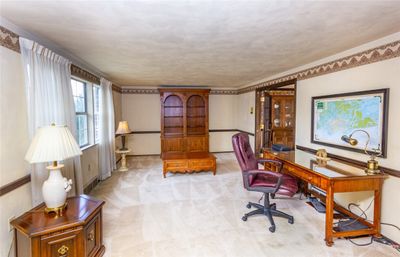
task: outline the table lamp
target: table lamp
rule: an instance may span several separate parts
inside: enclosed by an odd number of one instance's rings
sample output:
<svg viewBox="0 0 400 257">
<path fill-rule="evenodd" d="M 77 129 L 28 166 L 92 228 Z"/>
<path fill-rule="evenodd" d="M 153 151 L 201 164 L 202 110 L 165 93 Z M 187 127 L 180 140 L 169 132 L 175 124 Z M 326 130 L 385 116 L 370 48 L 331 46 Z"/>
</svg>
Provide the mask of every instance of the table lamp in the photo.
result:
<svg viewBox="0 0 400 257">
<path fill-rule="evenodd" d="M 66 202 L 67 194 L 71 189 L 72 182 L 61 175 L 61 170 L 64 166 L 63 164 L 59 164 L 58 161 L 65 160 L 82 154 L 82 153 L 74 137 L 66 126 L 57 126 L 53 123 L 52 125 L 39 128 L 35 135 L 27 152 L 25 158 L 30 163 L 37 163 L 52 162 L 52 165 L 46 167 L 50 172 L 48 179 L 43 183 L 42 190 L 44 201 L 46 205 L 45 212 L 48 213 L 53 212 L 60 213 L 67 207 Z"/>
<path fill-rule="evenodd" d="M 117 135 L 121 135 L 122 139 L 122 148 L 120 150 L 124 151 L 128 150 L 125 146 L 125 135 L 130 133 L 132 131 L 129 128 L 128 122 L 126 121 L 120 121 L 116 132 Z"/>
<path fill-rule="evenodd" d="M 356 133 L 361 132 L 366 134 L 367 135 L 367 139 L 366 144 L 364 150 L 365 153 L 370 156 L 370 160 L 367 161 L 367 167 L 364 171 L 368 174 L 378 174 L 380 173 L 378 162 L 375 158 L 379 156 L 380 152 L 369 153 L 367 150 L 370 140 L 370 135 L 367 131 L 360 129 L 358 129 L 353 131 L 350 135 L 342 135 L 341 140 L 353 146 L 357 145 L 358 144 L 358 140 L 354 138 L 353 139 L 353 134 Z"/>
</svg>

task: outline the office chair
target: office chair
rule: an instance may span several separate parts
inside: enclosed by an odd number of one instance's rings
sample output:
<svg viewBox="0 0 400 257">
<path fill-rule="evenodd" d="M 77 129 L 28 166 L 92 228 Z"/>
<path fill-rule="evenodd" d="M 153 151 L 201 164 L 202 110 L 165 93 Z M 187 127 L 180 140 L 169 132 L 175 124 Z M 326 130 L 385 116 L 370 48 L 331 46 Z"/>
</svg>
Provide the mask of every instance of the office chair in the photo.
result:
<svg viewBox="0 0 400 257">
<path fill-rule="evenodd" d="M 263 192 L 264 204 L 265 205 L 249 202 L 246 207 L 248 208 L 255 207 L 256 209 L 246 214 L 242 217 L 242 221 L 246 221 L 248 217 L 259 214 L 266 215 L 270 223 L 269 231 L 274 233 L 276 227 L 272 216 L 286 218 L 291 225 L 295 222 L 293 217 L 276 209 L 276 203 L 270 204 L 269 200 L 270 194 L 277 194 L 292 197 L 298 190 L 297 180 L 291 176 L 277 172 L 259 169 L 258 164 L 262 164 L 268 162 L 278 166 L 280 172 L 282 168 L 282 163 L 276 160 L 262 159 L 256 159 L 249 142 L 249 136 L 245 133 L 236 133 L 232 138 L 233 149 L 242 171 L 243 183 L 245 188 L 249 191 Z"/>
</svg>

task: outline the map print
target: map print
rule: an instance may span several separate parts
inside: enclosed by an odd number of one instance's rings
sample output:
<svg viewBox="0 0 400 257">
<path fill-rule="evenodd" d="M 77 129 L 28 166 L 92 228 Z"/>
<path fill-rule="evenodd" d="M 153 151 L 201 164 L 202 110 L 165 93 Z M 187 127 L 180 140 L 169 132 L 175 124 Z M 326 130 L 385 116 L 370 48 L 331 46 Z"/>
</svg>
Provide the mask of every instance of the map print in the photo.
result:
<svg viewBox="0 0 400 257">
<path fill-rule="evenodd" d="M 370 134 L 371 139 L 367 150 L 380 149 L 381 136 L 380 134 L 382 121 L 380 120 L 382 116 L 382 100 L 381 96 L 372 95 L 370 96 L 355 96 L 351 98 L 344 99 L 336 98 L 316 100 L 314 108 L 315 113 L 314 134 L 314 140 L 329 143 L 346 146 L 348 146 L 346 143 L 340 140 L 342 135 L 348 135 L 358 128 L 366 131 Z M 363 133 L 358 133 L 353 135 L 359 142 L 355 148 L 364 149 L 368 137 Z"/>
</svg>

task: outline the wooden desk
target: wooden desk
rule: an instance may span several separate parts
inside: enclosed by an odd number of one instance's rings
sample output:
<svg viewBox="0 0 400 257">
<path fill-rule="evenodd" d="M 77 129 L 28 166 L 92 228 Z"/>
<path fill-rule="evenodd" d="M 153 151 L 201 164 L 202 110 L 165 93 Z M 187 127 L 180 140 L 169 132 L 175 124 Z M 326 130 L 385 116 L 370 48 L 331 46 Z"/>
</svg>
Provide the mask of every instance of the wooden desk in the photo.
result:
<svg viewBox="0 0 400 257">
<path fill-rule="evenodd" d="M 267 148 L 264 152 L 264 158 L 279 160 L 283 162 L 284 166 L 283 172 L 287 173 L 319 188 L 326 192 L 326 198 L 321 195 L 316 195 L 321 198 L 325 198 L 326 209 L 325 228 L 325 240 L 327 246 L 333 246 L 333 237 L 344 237 L 366 235 L 380 236 L 381 200 L 381 196 L 383 179 L 387 177 L 385 174 L 373 175 L 367 175 L 362 168 L 360 168 L 332 160 L 328 162 L 326 166 L 318 165 L 314 155 L 304 151 L 298 150 L 287 152 L 274 152 Z M 334 202 L 334 194 L 341 192 L 355 192 L 358 191 L 374 191 L 374 215 L 373 224 L 361 218 L 357 218 L 359 222 L 369 227 L 365 229 L 338 232 L 334 231 L 333 222 L 333 211 L 334 209 L 353 218 L 358 217 L 350 212 L 350 211 Z"/>
</svg>

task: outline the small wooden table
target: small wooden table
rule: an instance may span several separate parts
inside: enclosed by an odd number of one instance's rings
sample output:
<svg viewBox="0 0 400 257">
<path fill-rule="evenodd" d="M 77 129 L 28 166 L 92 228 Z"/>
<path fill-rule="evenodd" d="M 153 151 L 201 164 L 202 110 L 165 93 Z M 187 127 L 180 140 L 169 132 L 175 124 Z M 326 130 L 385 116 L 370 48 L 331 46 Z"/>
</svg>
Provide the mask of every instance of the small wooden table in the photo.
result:
<svg viewBox="0 0 400 257">
<path fill-rule="evenodd" d="M 325 242 L 327 246 L 333 246 L 333 237 L 348 237 L 366 235 L 380 236 L 381 200 L 382 184 L 387 175 L 383 174 L 369 175 L 365 173 L 363 168 L 357 167 L 332 160 L 327 162 L 327 164 L 319 164 L 316 160 L 315 155 L 301 150 L 296 150 L 288 152 L 276 152 L 269 149 L 264 150 L 264 158 L 269 159 L 275 159 L 283 162 L 283 172 L 292 175 L 326 192 L 326 196 L 320 194 L 315 190 L 310 192 L 326 203 L 325 232 Z M 359 191 L 374 191 L 374 215 L 372 223 L 355 215 L 345 208 L 339 205 L 334 202 L 334 194 L 344 192 L 356 192 Z M 334 209 L 356 220 L 366 226 L 367 228 L 344 231 L 336 231 L 333 222 L 333 213 Z M 270 169 L 270 167 L 265 168 Z"/>
<path fill-rule="evenodd" d="M 119 149 L 115 151 L 116 153 L 121 154 L 121 165 L 119 169 L 117 170 L 123 172 L 128 171 L 128 169 L 126 161 L 126 154 L 130 152 L 130 149 L 124 150 Z"/>
<path fill-rule="evenodd" d="M 163 166 L 163 175 L 165 179 L 166 173 L 169 172 L 190 173 L 194 172 L 207 171 L 212 171 L 215 176 L 216 172 L 216 157 L 212 154 L 208 152 L 194 152 L 190 153 L 166 153 L 162 154 Z"/>
<path fill-rule="evenodd" d="M 67 209 L 60 215 L 53 213 L 48 214 L 44 212 L 45 206 L 43 203 L 10 222 L 15 227 L 16 257 L 52 257 L 56 256 L 93 257 L 101 257 L 105 252 L 105 248 L 103 244 L 102 223 L 102 214 L 101 209 L 105 202 L 86 195 L 72 197 L 67 199 Z"/>
</svg>

